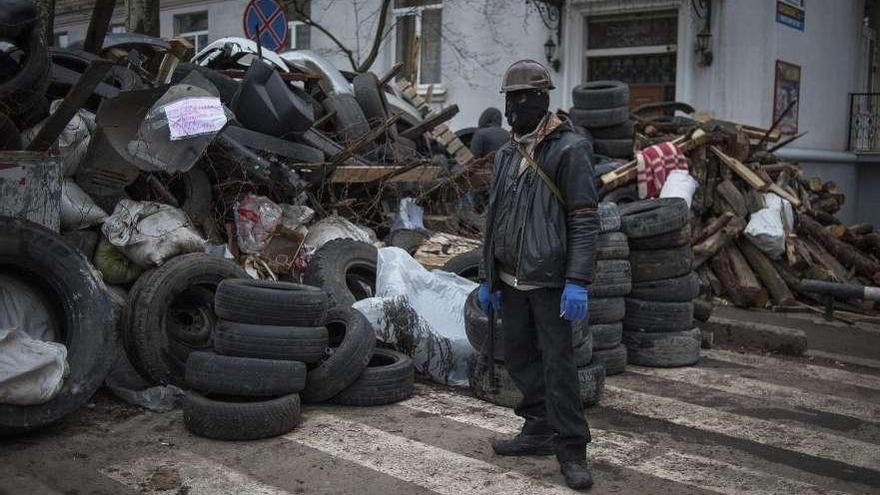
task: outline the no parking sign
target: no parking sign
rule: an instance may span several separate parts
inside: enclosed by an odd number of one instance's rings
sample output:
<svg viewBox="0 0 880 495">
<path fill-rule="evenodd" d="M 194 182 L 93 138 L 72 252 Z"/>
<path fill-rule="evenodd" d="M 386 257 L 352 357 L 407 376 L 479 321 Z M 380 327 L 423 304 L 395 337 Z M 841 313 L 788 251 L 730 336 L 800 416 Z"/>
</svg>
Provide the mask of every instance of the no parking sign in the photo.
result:
<svg viewBox="0 0 880 495">
<path fill-rule="evenodd" d="M 277 51 L 285 46 L 289 35 L 288 22 L 282 5 L 277 0 L 250 0 L 244 11 L 243 18 L 244 32 L 247 38 L 256 41 L 258 31 L 260 38 L 260 44 L 268 50 Z"/>
</svg>

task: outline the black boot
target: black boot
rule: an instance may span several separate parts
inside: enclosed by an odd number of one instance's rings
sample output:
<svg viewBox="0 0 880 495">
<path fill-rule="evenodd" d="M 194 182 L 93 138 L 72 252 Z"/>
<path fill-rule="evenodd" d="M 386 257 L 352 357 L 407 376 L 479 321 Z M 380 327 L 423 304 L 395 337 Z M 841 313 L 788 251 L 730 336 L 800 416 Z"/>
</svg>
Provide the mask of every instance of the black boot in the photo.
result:
<svg viewBox="0 0 880 495">
<path fill-rule="evenodd" d="M 593 485 L 592 472 L 592 467 L 589 458 L 584 458 L 580 459 L 576 459 L 560 460 L 560 469 L 566 481 L 567 487 L 578 490 L 587 489 Z"/>
<path fill-rule="evenodd" d="M 497 455 L 508 456 L 546 455 L 551 455 L 555 453 L 555 434 L 529 435 L 521 433 L 511 439 L 495 439 L 492 443 L 492 447 Z"/>
</svg>

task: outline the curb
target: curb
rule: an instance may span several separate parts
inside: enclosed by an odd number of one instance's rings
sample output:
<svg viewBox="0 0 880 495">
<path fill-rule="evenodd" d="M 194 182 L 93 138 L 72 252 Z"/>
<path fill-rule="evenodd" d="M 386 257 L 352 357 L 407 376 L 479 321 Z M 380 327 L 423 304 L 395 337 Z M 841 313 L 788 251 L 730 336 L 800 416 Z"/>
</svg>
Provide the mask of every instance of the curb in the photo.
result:
<svg viewBox="0 0 880 495">
<path fill-rule="evenodd" d="M 786 355 L 801 356 L 807 351 L 807 337 L 803 331 L 793 328 L 718 317 L 713 316 L 706 322 L 702 322 L 698 325 L 704 333 L 710 332 L 713 334 L 712 341 L 713 345 L 726 344 L 754 348 Z"/>
</svg>

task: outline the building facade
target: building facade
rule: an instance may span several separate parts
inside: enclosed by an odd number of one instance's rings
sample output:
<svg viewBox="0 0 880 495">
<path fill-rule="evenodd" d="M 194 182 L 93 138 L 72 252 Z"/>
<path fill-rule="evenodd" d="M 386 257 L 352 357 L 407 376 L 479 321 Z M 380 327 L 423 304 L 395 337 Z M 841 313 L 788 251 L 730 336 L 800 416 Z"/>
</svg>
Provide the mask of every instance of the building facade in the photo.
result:
<svg viewBox="0 0 880 495">
<path fill-rule="evenodd" d="M 839 215 L 843 221 L 880 223 L 880 194 L 880 165 L 871 153 L 851 153 L 853 94 L 877 91 L 874 39 L 874 0 L 567 0 L 560 11 L 548 3 L 532 0 L 393 0 L 371 69 L 379 75 L 401 61 L 405 72 L 438 107 L 457 103 L 461 112 L 450 122 L 454 129 L 476 125 L 479 114 L 488 106 L 504 107 L 499 81 L 509 63 L 527 57 L 555 66 L 552 107 L 569 108 L 572 88 L 587 80 L 620 79 L 631 84 L 631 105 L 673 99 L 691 104 L 699 113 L 768 128 L 794 98 L 798 100 L 780 126 L 788 134 L 807 133 L 779 153 L 801 162 L 807 172 L 837 182 L 848 198 Z M 376 39 L 381 0 L 297 0 L 297 7 L 287 6 L 290 26 L 289 48 L 309 48 L 327 56 L 341 69 L 353 71 L 369 57 Z M 161 36 L 185 36 L 198 47 L 222 37 L 243 35 L 242 16 L 247 0 L 162 0 L 161 5 Z M 68 43 L 84 37 L 88 19 L 89 2 L 81 0 L 60 1 L 54 31 Z M 125 5 L 114 14 L 113 26 L 124 26 Z M 305 11 L 316 26 L 309 27 L 296 14 Z M 864 151 L 880 150 L 870 135 Z"/>
</svg>

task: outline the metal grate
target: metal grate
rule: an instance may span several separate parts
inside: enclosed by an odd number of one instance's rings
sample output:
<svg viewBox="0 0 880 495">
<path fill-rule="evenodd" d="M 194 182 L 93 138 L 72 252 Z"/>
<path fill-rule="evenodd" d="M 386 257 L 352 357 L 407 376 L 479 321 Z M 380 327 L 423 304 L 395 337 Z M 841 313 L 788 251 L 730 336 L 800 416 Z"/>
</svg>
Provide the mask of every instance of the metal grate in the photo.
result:
<svg viewBox="0 0 880 495">
<path fill-rule="evenodd" d="M 880 93 L 851 93 L 850 98 L 849 150 L 858 153 L 880 153 Z"/>
</svg>

